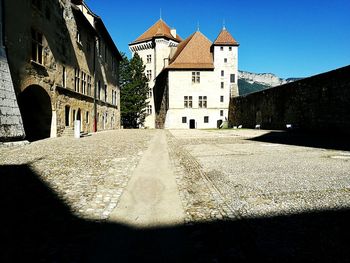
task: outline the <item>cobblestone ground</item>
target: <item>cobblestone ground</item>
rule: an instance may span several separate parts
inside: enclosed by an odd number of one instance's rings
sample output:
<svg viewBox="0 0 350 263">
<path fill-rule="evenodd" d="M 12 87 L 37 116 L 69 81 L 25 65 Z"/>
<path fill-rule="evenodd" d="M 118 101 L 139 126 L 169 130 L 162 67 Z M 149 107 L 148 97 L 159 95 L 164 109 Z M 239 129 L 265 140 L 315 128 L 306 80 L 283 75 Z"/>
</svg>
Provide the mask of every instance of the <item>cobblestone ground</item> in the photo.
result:
<svg viewBox="0 0 350 263">
<path fill-rule="evenodd" d="M 350 151 L 331 150 L 258 141 L 253 138 L 268 134 L 270 132 L 255 130 L 173 130 L 171 140 L 176 146 L 172 147 L 179 157 L 179 161 L 185 169 L 177 174 L 186 174 L 180 178 L 179 182 L 185 206 L 193 220 L 205 218 L 250 218 L 268 216 L 275 216 L 319 210 L 343 209 L 350 208 Z M 195 193 L 192 198 L 190 193 Z"/>
<path fill-rule="evenodd" d="M 65 137 L 38 141 L 22 147 L 18 147 L 0 148 L 0 165 L 15 165 L 28 164 L 45 183 L 61 198 L 69 205 L 73 213 L 80 217 L 97 220 L 106 219 L 115 207 L 134 169 L 137 165 L 143 153 L 147 148 L 154 131 L 130 130 L 120 130 L 118 131 L 108 131 L 95 134 L 78 140 L 70 137 Z"/>
<path fill-rule="evenodd" d="M 98 133 L 78 140 L 73 138 L 59 138 L 43 140 L 23 146 L 0 148 L 0 203 L 5 216 L 0 233 L 6 243 L 0 254 L 0 262 L 131 262 L 255 262 L 259 260 L 274 262 L 301 262 L 306 260 L 313 262 L 348 262 L 348 223 L 350 219 L 350 157 L 349 146 L 337 145 L 332 148 L 305 140 L 285 140 L 278 143 L 269 131 L 251 130 L 176 130 L 166 131 L 169 155 L 172 162 L 181 200 L 186 216 L 186 224 L 161 228 L 137 230 L 117 222 L 109 222 L 108 217 L 117 204 L 130 178 L 156 131 L 152 130 L 117 130 Z"/>
</svg>

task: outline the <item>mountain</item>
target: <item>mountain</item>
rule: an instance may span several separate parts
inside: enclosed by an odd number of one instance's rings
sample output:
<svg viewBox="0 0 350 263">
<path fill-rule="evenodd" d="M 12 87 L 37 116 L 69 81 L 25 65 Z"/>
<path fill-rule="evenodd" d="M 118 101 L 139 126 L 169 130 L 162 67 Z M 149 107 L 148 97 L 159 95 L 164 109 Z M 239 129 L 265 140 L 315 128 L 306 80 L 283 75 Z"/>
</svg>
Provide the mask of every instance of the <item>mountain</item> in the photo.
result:
<svg viewBox="0 0 350 263">
<path fill-rule="evenodd" d="M 295 81 L 301 79 L 299 78 L 290 78 L 286 79 L 280 78 L 277 76 L 271 73 L 254 73 L 243 71 L 239 71 L 238 76 L 238 81 L 239 93 L 240 95 L 244 95 L 273 87 L 281 85 Z"/>
</svg>

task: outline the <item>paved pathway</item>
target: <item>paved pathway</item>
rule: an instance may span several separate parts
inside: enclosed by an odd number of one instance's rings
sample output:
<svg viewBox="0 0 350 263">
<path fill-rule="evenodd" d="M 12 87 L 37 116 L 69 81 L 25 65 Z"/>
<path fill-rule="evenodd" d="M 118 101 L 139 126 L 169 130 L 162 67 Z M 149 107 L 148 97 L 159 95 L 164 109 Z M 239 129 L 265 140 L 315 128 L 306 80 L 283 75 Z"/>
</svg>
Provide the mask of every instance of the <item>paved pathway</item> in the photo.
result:
<svg viewBox="0 0 350 263">
<path fill-rule="evenodd" d="M 148 148 L 145 152 L 134 172 L 127 186 L 122 195 L 119 203 L 110 216 L 110 220 L 124 223 L 135 226 L 142 227 L 160 226 L 165 225 L 183 223 L 184 219 L 184 212 L 181 203 L 172 165 L 169 159 L 168 147 L 164 130 L 159 130 L 152 139 Z"/>
</svg>

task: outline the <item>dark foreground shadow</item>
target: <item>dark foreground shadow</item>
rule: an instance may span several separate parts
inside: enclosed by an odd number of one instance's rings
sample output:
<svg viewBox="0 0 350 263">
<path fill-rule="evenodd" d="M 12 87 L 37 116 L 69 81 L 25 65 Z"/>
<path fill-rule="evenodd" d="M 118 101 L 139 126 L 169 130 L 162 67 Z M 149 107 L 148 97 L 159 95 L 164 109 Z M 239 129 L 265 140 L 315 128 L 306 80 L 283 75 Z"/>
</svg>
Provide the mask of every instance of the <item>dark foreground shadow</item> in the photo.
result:
<svg viewBox="0 0 350 263">
<path fill-rule="evenodd" d="M 0 171 L 1 237 L 0 262 L 249 262 L 302 262 L 349 262 L 350 228 L 350 210 L 325 211 L 287 216 L 233 221 L 225 221 L 149 229 L 135 229 L 119 224 L 87 221 L 74 216 L 69 209 L 46 184 L 39 180 L 37 175 L 26 165 L 19 166 L 1 166 Z"/>
<path fill-rule="evenodd" d="M 346 136 L 345 134 L 337 134 L 327 133 L 329 134 L 321 133 L 310 133 L 294 131 L 278 131 L 274 132 L 271 132 L 267 134 L 257 137 L 248 140 L 263 142 L 283 144 L 309 147 L 327 149 L 350 151 L 350 135 Z"/>
</svg>

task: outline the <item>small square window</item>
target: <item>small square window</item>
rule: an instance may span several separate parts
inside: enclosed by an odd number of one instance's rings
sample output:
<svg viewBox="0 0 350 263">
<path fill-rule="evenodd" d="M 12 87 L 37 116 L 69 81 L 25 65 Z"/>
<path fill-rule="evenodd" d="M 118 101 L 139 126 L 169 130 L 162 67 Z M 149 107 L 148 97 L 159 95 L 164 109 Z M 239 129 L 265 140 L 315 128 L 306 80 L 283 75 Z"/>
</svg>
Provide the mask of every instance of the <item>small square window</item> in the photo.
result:
<svg viewBox="0 0 350 263">
<path fill-rule="evenodd" d="M 187 123 L 187 117 L 182 117 L 182 123 Z"/>
<path fill-rule="evenodd" d="M 235 74 L 230 74 L 230 81 L 231 83 L 235 83 Z"/>
<path fill-rule="evenodd" d="M 147 55 L 147 63 L 151 63 L 152 59 L 152 56 L 151 55 Z"/>
<path fill-rule="evenodd" d="M 220 48 L 220 51 L 223 51 L 224 49 L 222 45 Z"/>
<path fill-rule="evenodd" d="M 232 51 L 232 47 L 229 47 L 229 51 Z"/>
<path fill-rule="evenodd" d="M 209 123 L 209 116 L 204 116 L 204 123 Z"/>
</svg>

